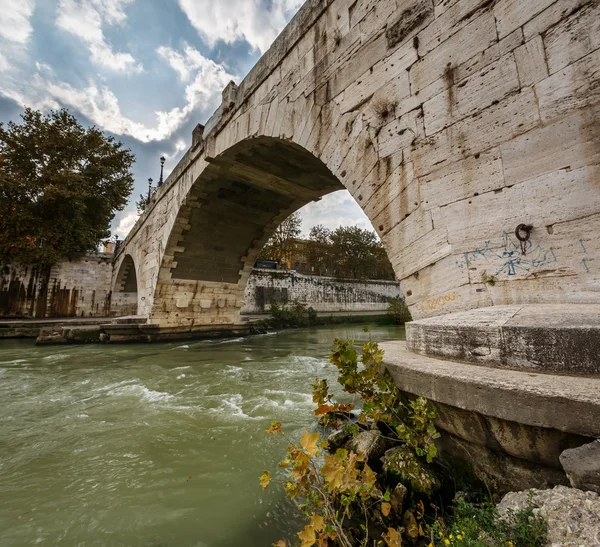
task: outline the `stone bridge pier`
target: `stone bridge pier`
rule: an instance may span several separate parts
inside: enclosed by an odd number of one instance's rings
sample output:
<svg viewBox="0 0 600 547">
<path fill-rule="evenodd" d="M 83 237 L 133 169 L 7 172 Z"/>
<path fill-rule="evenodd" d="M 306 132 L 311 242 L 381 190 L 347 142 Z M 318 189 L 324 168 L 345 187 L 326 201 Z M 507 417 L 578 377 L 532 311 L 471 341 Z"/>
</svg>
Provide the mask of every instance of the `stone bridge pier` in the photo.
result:
<svg viewBox="0 0 600 547">
<path fill-rule="evenodd" d="M 238 87 L 232 82 L 223 92 L 222 104 L 205 126 L 196 127 L 191 146 L 122 245 L 115 265 L 114 286 L 126 257 L 137 276 L 137 292 L 127 291 L 137 299 L 138 313 L 160 327 L 238 324 L 244 287 L 255 258 L 277 225 L 296 209 L 335 190 L 347 188 L 369 218 L 383 242 L 415 319 L 490 306 L 532 304 L 597 304 L 600 300 L 600 120 L 600 8 L 598 0 L 309 0 Z"/>
</svg>

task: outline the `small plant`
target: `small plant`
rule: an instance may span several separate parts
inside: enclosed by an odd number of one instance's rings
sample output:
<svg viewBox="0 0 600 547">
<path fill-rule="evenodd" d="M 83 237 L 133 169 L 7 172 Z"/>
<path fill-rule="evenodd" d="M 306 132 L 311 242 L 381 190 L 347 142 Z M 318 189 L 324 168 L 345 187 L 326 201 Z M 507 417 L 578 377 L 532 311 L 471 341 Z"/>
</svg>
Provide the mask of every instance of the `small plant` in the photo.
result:
<svg viewBox="0 0 600 547">
<path fill-rule="evenodd" d="M 342 39 L 342 35 L 340 29 L 336 27 L 335 30 L 334 28 L 333 37 L 334 43 L 336 47 L 340 45 Z"/>
<path fill-rule="evenodd" d="M 311 307 L 295 299 L 289 307 L 284 304 L 272 303 L 270 309 L 272 318 L 265 322 L 267 327 L 276 328 L 286 328 L 305 327 L 318 324 L 318 319 L 317 312 Z"/>
<path fill-rule="evenodd" d="M 404 324 L 413 320 L 409 309 L 404 299 L 399 297 L 390 298 L 388 310 L 388 314 L 394 323 L 399 324 Z"/>
<path fill-rule="evenodd" d="M 394 113 L 397 103 L 383 97 L 378 97 L 380 98 L 375 99 L 372 105 L 373 111 L 380 121 L 385 121 L 390 115 Z"/>
<path fill-rule="evenodd" d="M 535 506 L 530 496 L 529 506 L 517 513 L 509 511 L 506 516 L 501 517 L 493 503 L 489 501 L 481 504 L 471 504 L 461 497 L 457 502 L 447 523 L 441 517 L 429 530 L 431 540 L 430 547 L 450 547 L 454 546 L 469 547 L 542 547 L 548 544 L 547 527 L 545 520 L 534 513 Z"/>
<path fill-rule="evenodd" d="M 486 271 L 484 270 L 481 274 L 482 283 L 486 285 L 495 286 L 498 280 L 496 276 L 492 275 L 488 275 Z"/>
</svg>

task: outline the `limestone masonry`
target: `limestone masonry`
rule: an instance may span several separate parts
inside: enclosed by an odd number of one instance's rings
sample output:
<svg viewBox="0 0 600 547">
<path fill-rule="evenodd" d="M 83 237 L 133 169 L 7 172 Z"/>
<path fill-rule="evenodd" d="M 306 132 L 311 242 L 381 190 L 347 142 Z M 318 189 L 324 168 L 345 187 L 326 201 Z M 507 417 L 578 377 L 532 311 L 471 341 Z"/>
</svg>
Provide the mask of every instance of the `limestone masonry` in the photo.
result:
<svg viewBox="0 0 600 547">
<path fill-rule="evenodd" d="M 204 127 L 196 127 L 192 145 L 121 247 L 113 283 L 126 260 L 137 271 L 139 311 L 153 324 L 165 326 L 238 323 L 245 287 L 258 253 L 277 225 L 295 209 L 332 191 L 346 187 L 367 214 L 382 239 L 414 317 L 421 318 L 480 307 L 534 303 L 600 303 L 600 177 L 600 3 L 593 0 L 309 0 L 239 86 L 232 83 L 224 90 L 222 105 Z"/>
<path fill-rule="evenodd" d="M 32 317 L 36 318 L 132 316 L 137 315 L 138 298 L 136 277 L 133 262 L 122 262 L 120 276 L 111 292 L 111 277 L 113 269 L 112 255 L 96 255 L 62 262 L 51 269 L 48 284 L 44 282 L 45 277 L 38 269 L 10 266 L 5 266 L 0 275 L 0 317 Z M 400 297 L 399 284 L 392 281 L 370 280 L 348 280 L 304 275 L 289 271 L 258 270 L 254 269 L 250 277 L 245 291 L 243 312 L 248 314 L 268 312 L 272 303 L 288 304 L 296 300 L 305 303 L 320 312 L 370 312 L 387 310 L 390 298 Z"/>
<path fill-rule="evenodd" d="M 257 313 L 269 311 L 271 303 L 287 304 L 297 300 L 310 306 L 319 312 L 358 311 L 387 311 L 390 298 L 401 297 L 398 283 L 390 281 L 376 280 L 348 280 L 304 275 L 292 272 L 254 269 L 245 288 L 243 313 Z"/>
</svg>

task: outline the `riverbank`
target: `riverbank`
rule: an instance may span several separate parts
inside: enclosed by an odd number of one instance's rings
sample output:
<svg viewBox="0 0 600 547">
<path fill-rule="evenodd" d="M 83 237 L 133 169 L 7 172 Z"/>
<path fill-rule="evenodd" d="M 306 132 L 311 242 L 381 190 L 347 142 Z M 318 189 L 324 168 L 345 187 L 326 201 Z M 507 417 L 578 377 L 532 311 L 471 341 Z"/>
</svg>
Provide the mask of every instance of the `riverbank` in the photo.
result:
<svg viewBox="0 0 600 547">
<path fill-rule="evenodd" d="M 242 315 L 243 323 L 236 325 L 206 325 L 171 327 L 164 327 L 146 324 L 145 318 L 136 316 L 113 318 L 106 317 L 101 318 L 11 319 L 0 319 L 0 339 L 35 339 L 39 345 L 49 345 L 103 343 L 149 343 L 173 341 L 222 339 L 232 337 L 246 336 L 271 330 L 268 325 L 272 315 L 265 313 Z M 317 312 L 317 326 L 366 323 L 370 323 L 386 325 L 391 323 L 386 312 L 379 310 L 367 312 L 343 311 L 339 312 Z"/>
</svg>

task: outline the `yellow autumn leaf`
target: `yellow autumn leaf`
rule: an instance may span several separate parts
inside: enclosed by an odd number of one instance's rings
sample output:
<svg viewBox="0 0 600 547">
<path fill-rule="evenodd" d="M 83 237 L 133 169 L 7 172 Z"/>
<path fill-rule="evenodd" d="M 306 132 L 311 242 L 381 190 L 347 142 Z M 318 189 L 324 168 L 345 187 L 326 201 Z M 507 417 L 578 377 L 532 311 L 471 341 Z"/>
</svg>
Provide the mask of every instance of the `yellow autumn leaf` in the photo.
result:
<svg viewBox="0 0 600 547">
<path fill-rule="evenodd" d="M 381 505 L 381 509 L 383 516 L 387 516 L 386 517 L 390 514 L 391 508 L 391 504 L 386 502 L 383 502 Z"/>
<path fill-rule="evenodd" d="M 318 433 L 310 434 L 306 430 L 300 440 L 300 443 L 302 447 L 306 452 L 309 456 L 313 456 L 318 450 L 317 443 L 320 435 Z"/>
<path fill-rule="evenodd" d="M 271 427 L 267 428 L 266 432 L 271 434 L 275 434 L 280 432 L 282 425 L 282 424 L 276 421 L 272 421 L 271 423 Z"/>
<path fill-rule="evenodd" d="M 343 470 L 339 460 L 336 456 L 324 455 L 325 465 L 321 469 L 321 473 L 328 484 L 328 488 L 330 492 L 341 486 L 343 479 Z"/>
<path fill-rule="evenodd" d="M 388 528 L 388 531 L 382 535 L 382 537 L 386 543 L 388 547 L 402 547 L 402 539 L 400 534 L 397 529 L 392 528 Z"/>
<path fill-rule="evenodd" d="M 301 541 L 301 547 L 311 547 L 315 544 L 316 540 L 316 536 L 314 528 L 310 525 L 306 525 L 302 531 L 297 533 L 297 534 Z"/>
<path fill-rule="evenodd" d="M 315 531 L 321 531 L 324 529 L 325 525 L 323 517 L 315 514 L 311 516 L 310 526 L 312 526 Z"/>
<path fill-rule="evenodd" d="M 265 470 L 263 474 L 263 475 L 260 476 L 259 481 L 261 486 L 263 490 L 266 490 L 268 487 L 271 479 L 269 471 Z"/>
</svg>

